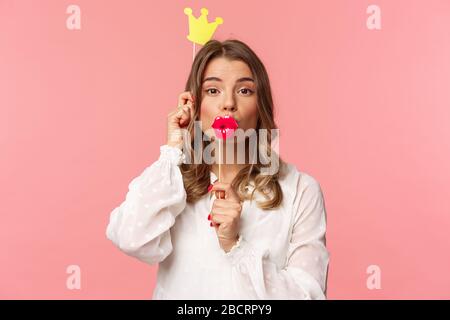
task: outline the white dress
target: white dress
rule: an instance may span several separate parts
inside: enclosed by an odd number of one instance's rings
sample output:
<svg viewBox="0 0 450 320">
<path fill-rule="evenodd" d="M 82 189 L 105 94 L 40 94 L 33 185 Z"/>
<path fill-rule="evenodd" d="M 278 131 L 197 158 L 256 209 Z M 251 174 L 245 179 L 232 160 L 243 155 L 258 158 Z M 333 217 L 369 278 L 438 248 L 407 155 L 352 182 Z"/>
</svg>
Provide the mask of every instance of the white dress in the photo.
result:
<svg viewBox="0 0 450 320">
<path fill-rule="evenodd" d="M 254 201 L 245 201 L 241 212 L 239 242 L 227 253 L 220 247 L 215 230 L 207 219 L 216 196 L 207 194 L 192 205 L 188 203 L 179 166 L 185 157 L 179 148 L 162 145 L 160 149 L 160 158 L 144 170 L 141 175 L 133 179 L 129 185 L 125 201 L 111 212 L 106 232 L 107 237 L 123 252 L 149 264 L 159 264 L 156 287 L 153 292 L 153 299 L 326 299 L 326 290 L 329 256 L 326 246 L 326 210 L 320 185 L 314 178 L 297 170 L 291 163 L 280 169 L 283 175 L 279 180 L 284 198 L 281 206 L 276 210 L 261 210 Z M 211 171 L 211 183 L 218 179 Z"/>
</svg>

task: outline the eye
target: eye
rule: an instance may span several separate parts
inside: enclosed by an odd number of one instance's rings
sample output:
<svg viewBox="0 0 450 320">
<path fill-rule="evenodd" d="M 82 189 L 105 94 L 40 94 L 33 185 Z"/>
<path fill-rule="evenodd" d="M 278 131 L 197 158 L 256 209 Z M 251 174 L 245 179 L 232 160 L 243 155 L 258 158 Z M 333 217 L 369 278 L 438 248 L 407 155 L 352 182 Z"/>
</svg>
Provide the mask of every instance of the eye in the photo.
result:
<svg viewBox="0 0 450 320">
<path fill-rule="evenodd" d="M 218 89 L 214 88 L 208 88 L 210 89 L 206 89 L 205 91 L 210 94 L 214 95 L 218 93 Z"/>
<path fill-rule="evenodd" d="M 243 88 L 239 91 L 241 92 L 245 95 L 251 95 L 253 92 L 253 90 L 247 88 Z"/>
</svg>

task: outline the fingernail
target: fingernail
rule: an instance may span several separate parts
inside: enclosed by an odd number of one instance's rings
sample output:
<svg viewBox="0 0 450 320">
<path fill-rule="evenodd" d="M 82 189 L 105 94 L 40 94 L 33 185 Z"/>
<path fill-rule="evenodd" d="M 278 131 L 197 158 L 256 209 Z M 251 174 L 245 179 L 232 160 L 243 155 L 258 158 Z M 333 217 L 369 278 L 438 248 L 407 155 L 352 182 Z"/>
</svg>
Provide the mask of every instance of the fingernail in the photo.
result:
<svg viewBox="0 0 450 320">
<path fill-rule="evenodd" d="M 211 215 L 209 214 L 208 216 L 208 220 L 211 220 Z"/>
<path fill-rule="evenodd" d="M 211 183 L 208 187 L 208 192 L 210 192 L 213 187 L 213 186 Z"/>
<path fill-rule="evenodd" d="M 212 228 L 213 225 L 211 221 L 210 225 Z"/>
</svg>

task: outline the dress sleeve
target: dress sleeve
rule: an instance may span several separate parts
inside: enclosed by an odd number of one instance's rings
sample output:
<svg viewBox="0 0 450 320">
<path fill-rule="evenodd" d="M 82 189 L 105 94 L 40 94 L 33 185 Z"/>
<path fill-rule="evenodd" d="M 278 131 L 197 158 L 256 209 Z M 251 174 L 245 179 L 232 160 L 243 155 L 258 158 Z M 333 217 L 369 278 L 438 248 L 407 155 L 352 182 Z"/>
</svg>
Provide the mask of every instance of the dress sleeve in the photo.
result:
<svg viewBox="0 0 450 320">
<path fill-rule="evenodd" d="M 326 245 L 326 212 L 322 192 L 319 184 L 314 178 L 306 176 L 307 184 L 301 182 L 302 178 L 299 179 L 293 205 L 294 211 L 293 226 L 285 267 L 281 268 L 271 261 L 267 250 L 260 250 L 240 236 L 237 244 L 227 253 L 222 253 L 229 258 L 232 264 L 232 280 L 237 292 L 243 293 L 241 299 L 326 299 L 326 287 L 328 271 L 329 254 Z"/>
<path fill-rule="evenodd" d="M 186 194 L 183 183 L 182 175 L 179 166 L 183 160 L 184 156 L 181 150 L 164 144 L 160 149 L 159 159 L 148 167 L 137 177 L 133 179 L 129 185 L 125 200 L 110 213 L 109 223 L 106 230 L 106 236 L 121 250 L 125 253 L 149 264 L 154 264 L 163 261 L 172 251 L 170 228 L 174 225 L 176 217 L 183 211 L 186 205 Z"/>
</svg>

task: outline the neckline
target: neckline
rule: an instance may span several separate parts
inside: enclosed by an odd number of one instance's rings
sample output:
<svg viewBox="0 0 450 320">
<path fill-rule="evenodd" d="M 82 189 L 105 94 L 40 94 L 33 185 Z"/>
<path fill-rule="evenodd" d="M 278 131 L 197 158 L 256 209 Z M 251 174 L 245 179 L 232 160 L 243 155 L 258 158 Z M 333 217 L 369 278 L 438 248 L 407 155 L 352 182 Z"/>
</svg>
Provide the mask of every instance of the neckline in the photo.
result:
<svg viewBox="0 0 450 320">
<path fill-rule="evenodd" d="M 218 177 L 216 176 L 212 170 L 210 170 L 210 184 L 214 184 L 217 180 L 218 182 Z M 254 185 L 252 181 L 251 181 L 249 185 L 245 188 L 248 190 L 252 191 L 254 189 Z"/>
</svg>

